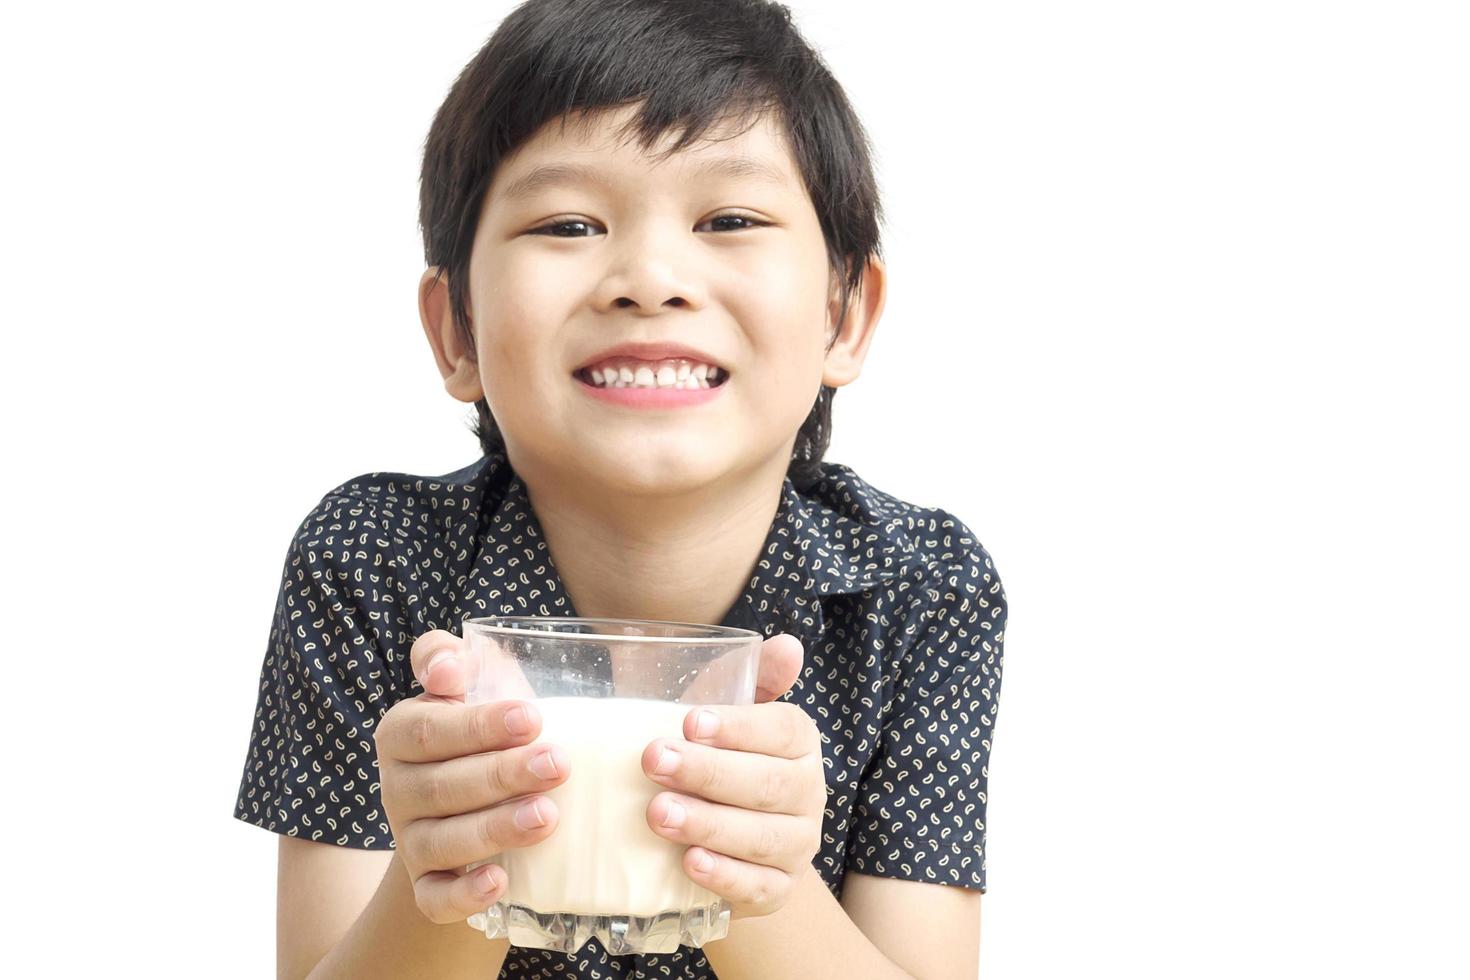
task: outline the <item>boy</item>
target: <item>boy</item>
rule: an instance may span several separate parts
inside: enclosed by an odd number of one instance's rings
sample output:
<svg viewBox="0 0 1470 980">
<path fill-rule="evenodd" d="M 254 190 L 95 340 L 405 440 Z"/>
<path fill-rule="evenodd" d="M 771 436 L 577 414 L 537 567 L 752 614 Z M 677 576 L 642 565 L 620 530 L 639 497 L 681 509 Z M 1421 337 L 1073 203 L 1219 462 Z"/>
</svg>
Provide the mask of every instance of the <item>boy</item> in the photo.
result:
<svg viewBox="0 0 1470 980">
<path fill-rule="evenodd" d="M 420 209 L 429 268 L 419 285 L 422 323 L 449 394 L 478 408 L 481 460 L 443 478 L 371 473 L 331 490 L 301 525 L 287 560 L 236 816 L 280 833 L 278 955 L 282 976 L 666 977 L 973 976 L 984 868 L 986 770 L 999 690 L 1006 599 L 986 551 L 954 515 L 891 498 L 839 464 L 824 462 L 833 390 L 857 378 L 883 307 L 886 282 L 878 251 L 879 205 L 861 127 L 838 86 L 777 5 L 757 0 L 531 0 L 514 11 L 460 76 L 434 120 L 425 149 Z M 687 717 L 683 739 L 651 742 L 642 765 L 661 788 L 647 811 L 652 830 L 685 845 L 685 873 L 732 903 L 728 938 L 668 955 L 610 957 L 594 939 L 573 955 L 512 947 L 463 926 L 505 891 L 504 869 L 464 865 L 556 832 L 556 806 L 538 793 L 576 776 L 552 746 L 533 745 L 540 723 L 531 701 L 465 707 L 454 630 L 466 615 L 626 617 L 745 626 L 765 635 L 756 705 L 720 707 L 712 734 Z"/>
</svg>

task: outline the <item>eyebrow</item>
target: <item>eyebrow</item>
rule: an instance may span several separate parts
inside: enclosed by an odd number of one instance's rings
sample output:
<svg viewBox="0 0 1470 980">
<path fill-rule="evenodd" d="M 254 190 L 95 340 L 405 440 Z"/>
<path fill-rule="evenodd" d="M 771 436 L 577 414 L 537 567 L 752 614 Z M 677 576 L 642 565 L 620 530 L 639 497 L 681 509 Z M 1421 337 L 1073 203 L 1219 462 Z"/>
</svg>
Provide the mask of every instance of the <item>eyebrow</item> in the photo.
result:
<svg viewBox="0 0 1470 980">
<path fill-rule="evenodd" d="M 612 184 L 605 174 L 595 168 L 574 164 L 549 164 L 537 167 L 508 185 L 501 195 L 503 200 L 512 201 L 527 197 L 545 188 L 566 184 L 581 184 L 592 185 L 607 189 Z M 691 174 L 692 178 L 724 177 L 731 179 L 750 178 L 779 187 L 788 187 L 789 183 L 784 173 L 766 162 L 750 157 L 720 157 L 697 166 Z"/>
</svg>

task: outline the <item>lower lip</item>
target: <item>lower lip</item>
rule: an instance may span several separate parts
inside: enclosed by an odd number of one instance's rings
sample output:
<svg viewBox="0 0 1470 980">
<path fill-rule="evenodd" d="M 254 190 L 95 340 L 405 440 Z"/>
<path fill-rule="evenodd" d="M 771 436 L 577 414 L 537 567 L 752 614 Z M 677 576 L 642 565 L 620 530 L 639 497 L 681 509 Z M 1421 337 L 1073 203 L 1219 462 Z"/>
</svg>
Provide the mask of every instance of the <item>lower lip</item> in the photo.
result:
<svg viewBox="0 0 1470 980">
<path fill-rule="evenodd" d="M 685 407 L 703 404 L 718 396 L 728 382 L 728 377 L 720 385 L 709 388 L 679 389 L 673 388 L 597 387 L 574 375 L 573 379 L 580 388 L 595 398 L 609 403 L 638 408 L 666 408 Z"/>
</svg>

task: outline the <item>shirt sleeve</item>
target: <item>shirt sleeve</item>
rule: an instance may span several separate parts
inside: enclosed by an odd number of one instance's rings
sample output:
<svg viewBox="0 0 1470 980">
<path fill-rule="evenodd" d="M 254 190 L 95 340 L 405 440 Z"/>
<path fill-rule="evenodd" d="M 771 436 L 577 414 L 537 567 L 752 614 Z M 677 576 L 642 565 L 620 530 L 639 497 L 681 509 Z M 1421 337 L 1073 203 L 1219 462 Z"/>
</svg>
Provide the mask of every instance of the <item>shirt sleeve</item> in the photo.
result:
<svg viewBox="0 0 1470 980">
<path fill-rule="evenodd" d="M 382 809 L 373 728 L 402 693 L 408 654 L 406 620 L 396 589 L 391 535 L 375 520 L 366 501 L 328 495 L 299 527 L 287 553 L 264 658 L 248 752 L 234 810 L 234 817 L 277 833 L 374 851 L 393 848 L 390 828 Z"/>
<path fill-rule="evenodd" d="M 950 567 L 932 588 L 930 605 L 900 666 L 874 758 L 859 784 L 846 856 L 848 869 L 877 876 L 954 885 L 986 891 L 985 863 L 988 766 L 998 706 L 1007 608 L 1004 591 L 989 554 L 977 543 L 961 562 Z"/>
</svg>

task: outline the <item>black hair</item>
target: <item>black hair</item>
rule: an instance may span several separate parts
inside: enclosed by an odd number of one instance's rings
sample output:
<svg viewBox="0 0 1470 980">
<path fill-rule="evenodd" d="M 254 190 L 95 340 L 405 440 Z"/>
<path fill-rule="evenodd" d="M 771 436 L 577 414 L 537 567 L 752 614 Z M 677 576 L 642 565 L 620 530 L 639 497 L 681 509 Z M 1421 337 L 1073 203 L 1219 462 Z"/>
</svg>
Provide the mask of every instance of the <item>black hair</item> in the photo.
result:
<svg viewBox="0 0 1470 980">
<path fill-rule="evenodd" d="M 766 0 L 526 0 L 508 15 L 457 78 L 435 116 L 425 142 L 420 189 L 420 221 L 427 264 L 447 276 L 453 319 L 469 351 L 476 349 L 467 306 L 467 270 L 483 199 L 500 162 L 548 121 L 641 103 L 628 125 L 649 153 L 666 132 L 677 127 L 680 135 L 663 155 L 669 156 L 700 139 L 713 125 L 748 125 L 770 112 L 784 131 L 824 234 L 830 272 L 842 285 L 839 325 L 846 319 L 850 297 L 860 289 L 868 257 L 881 255 L 878 226 L 883 219 L 866 133 L 843 92 L 818 53 L 801 37 L 786 6 Z M 832 387 L 823 385 L 794 445 L 788 476 L 802 489 L 821 475 L 818 466 L 830 442 Z M 505 449 L 503 438 L 483 396 L 473 426 L 486 456 Z"/>
</svg>

